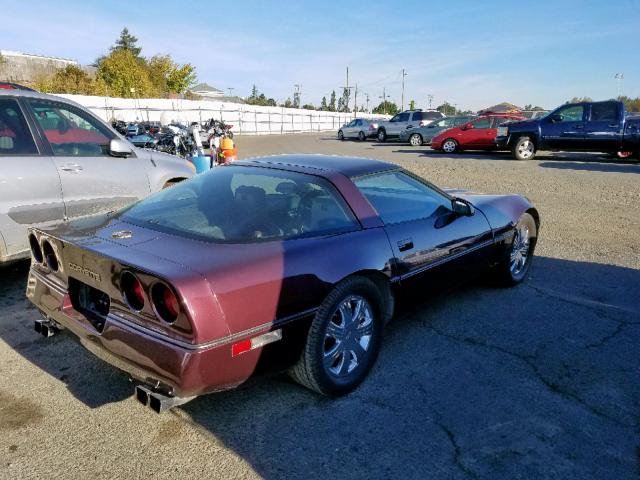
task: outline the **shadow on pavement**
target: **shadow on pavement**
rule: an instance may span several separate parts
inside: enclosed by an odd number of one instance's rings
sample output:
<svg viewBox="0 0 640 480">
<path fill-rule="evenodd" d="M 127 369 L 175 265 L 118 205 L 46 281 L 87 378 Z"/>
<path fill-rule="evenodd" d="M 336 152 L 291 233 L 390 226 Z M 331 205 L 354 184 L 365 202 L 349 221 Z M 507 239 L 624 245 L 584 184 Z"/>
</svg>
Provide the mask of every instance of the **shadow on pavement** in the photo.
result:
<svg viewBox="0 0 640 480">
<path fill-rule="evenodd" d="M 636 164 L 620 163 L 611 163 L 591 162 L 587 163 L 579 162 L 569 162 L 557 161 L 555 162 L 544 162 L 540 163 L 540 167 L 566 170 L 589 171 L 616 173 L 631 173 L 640 174 L 640 165 Z"/>
<path fill-rule="evenodd" d="M 237 390 L 200 397 L 168 414 L 197 427 L 213 441 L 230 448 L 264 478 L 311 478 L 346 475 L 352 478 L 531 478 L 630 478 L 636 473 L 637 411 L 640 395 L 637 366 L 640 362 L 640 272 L 616 266 L 539 257 L 524 285 L 503 290 L 479 281 L 440 298 L 409 297 L 400 308 L 395 320 L 387 327 L 380 358 L 366 382 L 350 395 L 337 399 L 322 398 L 293 383 L 283 373 L 252 380 Z M 133 392 L 124 375 L 95 359 L 66 334 L 47 340 L 36 336 L 32 329 L 23 290 L 28 266 L 20 266 L 2 274 L 0 293 L 10 296 L 9 312 L 0 323 L 0 338 L 26 359 L 55 377 L 63 376 L 72 395 L 91 407 L 122 400 Z M 19 314 L 21 321 L 15 326 L 13 317 Z M 142 408 L 132 399 L 130 408 Z"/>
</svg>

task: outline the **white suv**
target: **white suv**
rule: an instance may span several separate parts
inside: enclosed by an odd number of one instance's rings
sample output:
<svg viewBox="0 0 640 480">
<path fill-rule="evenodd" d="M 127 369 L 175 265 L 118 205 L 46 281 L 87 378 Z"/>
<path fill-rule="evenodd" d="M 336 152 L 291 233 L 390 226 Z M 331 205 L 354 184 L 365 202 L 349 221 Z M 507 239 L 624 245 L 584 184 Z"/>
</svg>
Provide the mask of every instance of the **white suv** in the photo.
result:
<svg viewBox="0 0 640 480">
<path fill-rule="evenodd" d="M 378 126 L 377 139 L 380 143 L 392 138 L 398 138 L 401 132 L 406 129 L 411 128 L 425 126 L 436 120 L 446 117 L 444 114 L 436 110 L 409 110 L 397 114 L 388 121 L 380 122 Z"/>
</svg>

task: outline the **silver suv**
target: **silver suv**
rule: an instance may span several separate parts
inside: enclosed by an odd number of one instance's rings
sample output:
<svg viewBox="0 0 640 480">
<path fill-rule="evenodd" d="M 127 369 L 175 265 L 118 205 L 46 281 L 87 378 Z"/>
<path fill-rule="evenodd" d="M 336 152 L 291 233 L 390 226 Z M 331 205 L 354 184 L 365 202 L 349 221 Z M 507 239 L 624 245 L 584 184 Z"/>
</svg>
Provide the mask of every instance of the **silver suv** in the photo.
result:
<svg viewBox="0 0 640 480">
<path fill-rule="evenodd" d="M 380 122 L 378 126 L 377 139 L 380 143 L 392 138 L 398 138 L 403 130 L 410 128 L 415 128 L 427 125 L 446 116 L 440 112 L 435 110 L 409 110 L 397 114 L 389 120 Z"/>
<path fill-rule="evenodd" d="M 190 177 L 195 173 L 186 160 L 169 155 L 136 148 L 108 125 L 83 107 L 73 102 L 59 97 L 42 94 L 0 82 L 0 263 L 29 256 L 27 229 L 30 225 L 46 225 L 114 210 L 125 206 L 167 186 Z"/>
</svg>

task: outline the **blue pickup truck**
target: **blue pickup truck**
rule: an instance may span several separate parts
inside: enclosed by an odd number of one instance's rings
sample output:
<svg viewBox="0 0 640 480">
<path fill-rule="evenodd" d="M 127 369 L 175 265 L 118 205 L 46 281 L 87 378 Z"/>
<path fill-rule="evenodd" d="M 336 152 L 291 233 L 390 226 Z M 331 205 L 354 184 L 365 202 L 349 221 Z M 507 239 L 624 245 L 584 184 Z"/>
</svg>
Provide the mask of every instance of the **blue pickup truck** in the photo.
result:
<svg viewBox="0 0 640 480">
<path fill-rule="evenodd" d="M 516 160 L 532 160 L 538 150 L 588 151 L 608 153 L 623 156 L 634 156 L 637 160 L 640 150 L 640 117 L 627 116 L 623 102 L 612 101 L 571 103 L 563 105 L 540 118 L 508 123 L 498 128 L 496 143 L 498 148 L 510 150 Z"/>
</svg>

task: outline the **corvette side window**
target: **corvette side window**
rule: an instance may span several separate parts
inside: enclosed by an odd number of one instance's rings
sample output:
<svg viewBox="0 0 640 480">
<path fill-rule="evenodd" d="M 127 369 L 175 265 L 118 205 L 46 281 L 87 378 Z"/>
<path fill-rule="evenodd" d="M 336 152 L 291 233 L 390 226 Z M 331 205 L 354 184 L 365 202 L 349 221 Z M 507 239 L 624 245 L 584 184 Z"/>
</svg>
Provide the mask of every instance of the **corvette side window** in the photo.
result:
<svg viewBox="0 0 640 480">
<path fill-rule="evenodd" d="M 428 218 L 450 209 L 451 202 L 448 198 L 419 181 L 404 173 L 396 171 L 357 178 L 353 181 L 377 212 L 385 224 L 391 224 Z"/>
</svg>

